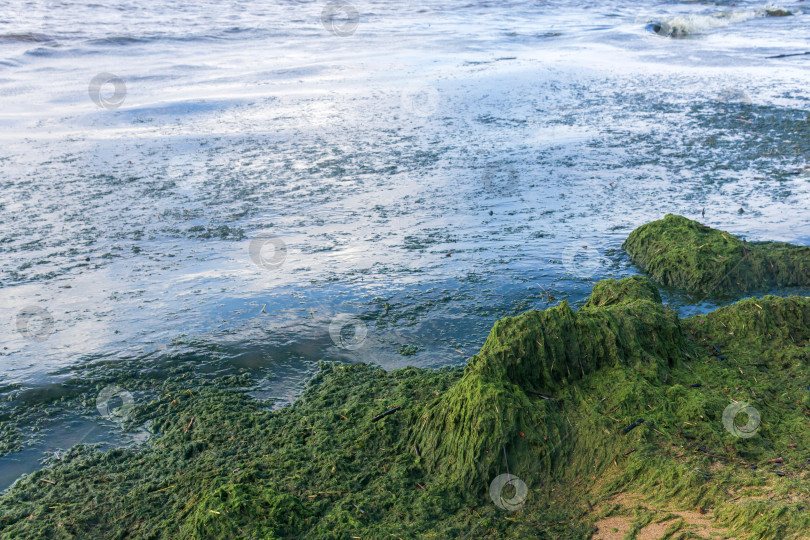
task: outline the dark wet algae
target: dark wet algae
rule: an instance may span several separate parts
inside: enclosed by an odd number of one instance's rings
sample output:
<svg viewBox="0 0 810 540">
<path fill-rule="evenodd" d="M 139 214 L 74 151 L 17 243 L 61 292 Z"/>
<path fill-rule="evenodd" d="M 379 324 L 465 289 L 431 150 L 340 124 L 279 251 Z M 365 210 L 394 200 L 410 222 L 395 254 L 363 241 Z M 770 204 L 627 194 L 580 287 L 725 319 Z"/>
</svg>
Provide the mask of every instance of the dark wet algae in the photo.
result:
<svg viewBox="0 0 810 540">
<path fill-rule="evenodd" d="M 574 312 L 567 303 L 497 321 L 479 353 L 463 368 L 383 370 L 369 365 L 325 362 L 295 405 L 276 410 L 236 389 L 234 380 L 207 380 L 180 366 L 171 377 L 139 386 L 152 400 L 139 400 L 126 425 L 149 425 L 154 435 L 142 446 L 102 452 L 80 445 L 41 470 L 22 478 L 0 500 L 0 538 L 589 538 L 599 518 L 624 513 L 634 515 L 635 531 L 651 518 L 610 502 L 616 493 L 630 492 L 668 508 L 708 508 L 717 526 L 736 538 L 794 538 L 810 530 L 810 298 L 769 296 L 745 299 L 705 315 L 682 319 L 665 305 L 650 279 L 636 277 L 598 282 L 585 306 Z M 681 239 L 708 241 L 714 254 L 732 252 L 742 241 L 673 215 L 627 240 L 635 250 L 663 224 L 672 226 Z M 499 509 L 488 496 L 489 482 L 507 470 L 529 486 L 524 506 L 515 512 Z M 735 437 L 722 423 L 725 408 L 744 400 L 759 412 L 762 422 L 753 438 Z M 673 526 L 670 538 L 689 538 L 690 532 Z M 651 262 L 657 248 L 645 247 Z M 373 423 L 375 416 L 400 408 Z"/>
</svg>

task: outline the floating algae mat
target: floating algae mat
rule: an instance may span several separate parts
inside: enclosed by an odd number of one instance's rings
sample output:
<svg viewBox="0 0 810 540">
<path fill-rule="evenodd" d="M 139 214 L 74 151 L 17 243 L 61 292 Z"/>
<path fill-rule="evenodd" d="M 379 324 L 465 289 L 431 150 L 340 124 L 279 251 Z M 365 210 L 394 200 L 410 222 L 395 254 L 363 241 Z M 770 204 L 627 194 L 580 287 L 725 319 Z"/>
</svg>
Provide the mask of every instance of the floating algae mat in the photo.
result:
<svg viewBox="0 0 810 540">
<path fill-rule="evenodd" d="M 778 287 L 810 286 L 810 247 L 778 242 L 747 242 L 726 232 L 711 228 L 681 216 L 669 214 L 664 219 L 645 224 L 632 232 L 623 245 L 633 261 L 642 267 L 657 282 L 693 293 L 716 294 L 731 294 Z"/>
<path fill-rule="evenodd" d="M 705 315 L 682 320 L 665 306 L 649 279 L 636 277 L 598 282 L 585 306 L 575 312 L 566 304 L 497 321 L 482 349 L 465 368 L 384 370 L 370 366 L 326 363 L 294 406 L 275 410 L 235 389 L 236 377 L 213 381 L 196 378 L 190 366 L 159 382 L 143 382 L 134 389 L 152 396 L 134 407 L 128 417 L 128 427 L 148 425 L 154 436 L 139 447 L 102 452 L 80 445 L 40 471 L 20 479 L 0 500 L 0 538 L 587 538 L 620 521 L 628 524 L 628 538 L 656 526 L 670 537 L 694 537 L 702 527 L 679 510 L 701 511 L 718 537 L 785 538 L 806 536 L 810 521 L 810 299 L 800 297 L 748 299 Z"/>
</svg>

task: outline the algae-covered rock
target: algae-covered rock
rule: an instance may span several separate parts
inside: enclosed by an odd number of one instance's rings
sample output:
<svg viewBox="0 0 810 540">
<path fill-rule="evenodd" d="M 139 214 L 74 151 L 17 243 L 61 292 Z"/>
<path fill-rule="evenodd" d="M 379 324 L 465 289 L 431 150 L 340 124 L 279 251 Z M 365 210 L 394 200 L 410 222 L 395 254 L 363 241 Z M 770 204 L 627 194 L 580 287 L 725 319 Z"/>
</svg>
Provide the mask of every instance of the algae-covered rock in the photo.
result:
<svg viewBox="0 0 810 540">
<path fill-rule="evenodd" d="M 641 276 L 632 276 L 621 280 L 609 279 L 601 281 L 595 285 L 585 307 L 591 308 L 596 307 L 602 307 L 615 304 L 630 302 L 637 300 L 647 300 L 656 303 L 661 303 L 662 300 L 659 292 L 649 279 Z"/>
<path fill-rule="evenodd" d="M 682 510 L 713 509 L 700 519 L 710 521 L 725 538 L 795 538 L 809 530 L 810 440 L 810 298 L 756 297 L 683 321 L 663 304 L 647 277 L 598 282 L 587 304 L 576 312 L 566 304 L 497 321 L 481 351 L 464 368 L 383 370 L 374 366 L 325 363 L 293 406 L 274 410 L 233 387 L 233 377 L 212 381 L 195 374 L 193 362 L 164 380 L 141 381 L 152 397 L 138 402 L 132 412 L 133 425 L 151 421 L 154 436 L 142 446 L 103 453 L 89 447 L 77 446 L 43 469 L 21 479 L 0 498 L 0 538 L 315 538 L 590 538 L 600 517 L 622 513 L 637 516 L 636 531 L 654 519 L 679 533 L 672 515 Z M 499 507 L 491 497 L 493 481 L 508 471 L 527 485 L 514 509 Z M 741 438 L 728 427 L 726 411 L 742 403 L 762 419 L 751 437 Z M 625 507 L 613 502 L 617 494 L 628 494 Z M 662 510 L 650 515 L 635 500 Z"/>
<path fill-rule="evenodd" d="M 566 434 L 567 427 L 549 413 L 555 406 L 553 400 L 542 399 L 603 368 L 625 366 L 653 380 L 662 380 L 666 370 L 683 358 L 686 347 L 677 315 L 663 307 L 660 297 L 646 278 L 629 278 L 621 281 L 610 280 L 597 286 L 589 303 L 578 312 L 572 311 L 567 302 L 545 311 L 531 311 L 517 317 L 505 318 L 497 322 L 480 352 L 471 359 L 460 382 L 426 408 L 417 422 L 413 441 L 422 451 L 423 459 L 429 468 L 467 486 L 488 481 L 508 466 L 536 478 L 541 478 L 551 462 L 544 460 Z"/>
<path fill-rule="evenodd" d="M 635 263 L 642 267 L 651 278 L 664 285 L 682 289 L 690 293 L 725 294 L 763 290 L 775 287 L 810 286 L 810 247 L 778 242 L 747 242 L 726 232 L 711 228 L 681 216 L 669 214 L 663 219 L 649 223 L 638 228 L 629 235 L 623 246 Z"/>
</svg>

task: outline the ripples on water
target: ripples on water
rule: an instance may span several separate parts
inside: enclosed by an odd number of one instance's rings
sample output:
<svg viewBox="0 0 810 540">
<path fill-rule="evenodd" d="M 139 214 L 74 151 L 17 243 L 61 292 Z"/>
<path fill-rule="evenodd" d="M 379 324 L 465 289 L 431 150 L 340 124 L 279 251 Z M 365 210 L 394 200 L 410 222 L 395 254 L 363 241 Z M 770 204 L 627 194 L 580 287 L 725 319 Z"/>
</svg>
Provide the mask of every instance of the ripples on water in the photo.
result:
<svg viewBox="0 0 810 540">
<path fill-rule="evenodd" d="M 0 26 L 0 123 L 0 286 L 2 394 L 18 405 L 24 392 L 71 377 L 75 366 L 127 360 L 146 367 L 170 363 L 177 353 L 197 358 L 201 370 L 271 372 L 258 395 L 292 401 L 318 360 L 329 358 L 374 362 L 387 368 L 460 364 L 478 349 L 495 319 L 567 300 L 579 306 L 596 280 L 637 273 L 619 247 L 630 230 L 669 211 L 696 218 L 747 237 L 808 243 L 808 56 L 766 58 L 810 50 L 807 20 L 799 4 L 785 4 L 797 17 L 762 17 L 763 3 L 708 4 L 600 2 L 425 2 L 353 2 L 359 16 L 355 32 L 343 37 L 327 32 L 320 19 L 326 2 L 139 3 L 3 2 Z M 60 417 L 24 452 L 0 460 L 4 486 L 49 448 L 108 438 L 106 428 L 82 436 L 87 422 Z M 87 87 L 100 72 L 118 76 L 127 88 L 121 107 L 105 109 L 92 102 Z M 250 240 L 262 234 L 281 239 L 287 250 L 265 268 L 250 261 Z M 684 314 L 711 309 L 723 300 L 667 297 Z M 31 317 L 29 338 L 17 329 L 21 309 L 46 309 L 48 318 Z M 650 22 L 681 28 L 681 40 L 663 37 L 648 30 Z M 104 85 L 99 99 L 112 100 L 113 85 Z"/>
</svg>

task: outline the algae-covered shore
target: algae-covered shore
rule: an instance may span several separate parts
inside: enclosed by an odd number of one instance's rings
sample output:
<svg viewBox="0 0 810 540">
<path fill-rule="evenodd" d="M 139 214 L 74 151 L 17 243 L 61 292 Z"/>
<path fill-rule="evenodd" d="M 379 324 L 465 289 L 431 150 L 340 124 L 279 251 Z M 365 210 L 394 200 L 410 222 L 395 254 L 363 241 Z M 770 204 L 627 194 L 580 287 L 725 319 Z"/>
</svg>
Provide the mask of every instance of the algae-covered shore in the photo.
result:
<svg viewBox="0 0 810 540">
<path fill-rule="evenodd" d="M 383 370 L 372 366 L 325 362 L 295 405 L 275 411 L 236 388 L 237 380 L 203 380 L 182 364 L 162 382 L 145 382 L 137 389 L 150 399 L 140 400 L 126 420 L 129 427 L 148 425 L 154 436 L 141 446 L 102 453 L 81 446 L 17 482 L 0 500 L 0 538 L 587 538 L 619 530 L 628 537 L 656 528 L 666 538 L 693 538 L 709 530 L 690 515 L 696 512 L 718 538 L 806 538 L 810 520 L 810 298 L 769 296 L 745 299 L 705 315 L 682 319 L 664 304 L 654 283 L 642 276 L 596 283 L 587 304 L 574 312 L 565 301 L 544 311 L 534 310 L 496 322 L 481 350 L 463 368 Z"/>
<path fill-rule="evenodd" d="M 623 245 L 633 261 L 640 265 L 653 279 L 664 285 L 686 290 L 691 293 L 716 294 L 732 294 L 776 287 L 810 286 L 810 247 L 780 242 L 747 242 L 727 232 L 711 228 L 683 217 L 669 214 L 663 219 L 649 223 L 633 231 Z"/>
</svg>

